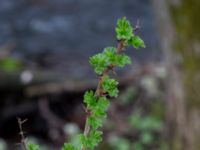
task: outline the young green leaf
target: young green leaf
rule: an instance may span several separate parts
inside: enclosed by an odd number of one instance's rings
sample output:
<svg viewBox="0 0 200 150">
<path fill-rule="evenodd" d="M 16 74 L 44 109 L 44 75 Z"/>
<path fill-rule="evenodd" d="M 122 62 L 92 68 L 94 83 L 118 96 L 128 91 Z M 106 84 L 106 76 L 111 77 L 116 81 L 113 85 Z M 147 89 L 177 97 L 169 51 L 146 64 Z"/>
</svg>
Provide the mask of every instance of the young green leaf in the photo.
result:
<svg viewBox="0 0 200 150">
<path fill-rule="evenodd" d="M 82 144 L 82 147 L 86 148 L 84 149 L 89 148 L 94 148 L 91 146 L 93 146 L 90 141 L 90 138 L 85 136 L 86 135 L 80 134 L 79 137 Z"/>
<path fill-rule="evenodd" d="M 88 136 L 89 137 L 87 137 L 82 134 L 80 136 L 80 140 L 82 143 L 84 148 L 94 149 L 94 146 L 95 148 L 98 144 L 98 143 L 102 141 L 102 132 L 100 131 L 92 130 Z"/>
<path fill-rule="evenodd" d="M 102 126 L 103 124 L 103 120 L 104 119 L 100 118 L 94 116 L 90 116 L 89 118 L 88 116 L 88 124 L 90 125 L 95 129 L 96 129 Z"/>
<path fill-rule="evenodd" d="M 120 54 L 116 53 L 116 48 L 112 47 L 108 47 L 104 49 L 104 53 L 106 57 L 108 62 L 107 63 L 108 65 L 112 65 L 116 66 L 123 67 L 128 64 L 131 64 L 131 60 L 130 57 L 124 54 Z"/>
<path fill-rule="evenodd" d="M 101 131 L 93 130 L 90 135 L 91 141 L 91 143 L 93 146 L 94 147 L 98 145 L 98 143 L 102 141 L 102 135 L 103 133 Z"/>
<path fill-rule="evenodd" d="M 112 79 L 111 79 L 107 76 L 105 77 L 104 77 L 102 85 L 104 91 L 105 90 L 109 95 L 109 96 L 113 97 L 117 97 L 118 96 L 118 92 L 119 92 L 117 88 L 118 82 L 116 80 Z"/>
<path fill-rule="evenodd" d="M 101 96 L 103 97 L 99 97 L 97 104 L 98 107 L 95 108 L 100 110 L 101 108 L 102 111 L 106 111 L 109 105 L 109 102 L 105 96 Z"/>
<path fill-rule="evenodd" d="M 130 22 L 125 18 L 127 17 L 123 17 L 123 18 L 118 20 L 117 23 L 116 31 L 117 35 L 117 39 L 119 40 L 123 40 L 127 41 L 132 38 L 134 34 L 133 33 L 133 29 L 131 25 L 130 26 Z"/>
<path fill-rule="evenodd" d="M 132 64 L 131 59 L 128 55 L 124 54 L 119 54 L 117 60 L 117 66 L 122 67 L 123 67 L 128 64 L 131 64 L 131 62 Z"/>
<path fill-rule="evenodd" d="M 107 65 L 112 65 L 110 64 L 115 65 L 117 61 L 117 57 L 116 48 L 112 47 L 106 47 L 104 50 L 103 54 L 104 54 L 107 60 Z"/>
<path fill-rule="evenodd" d="M 92 110 L 93 116 L 98 117 L 100 117 L 105 118 L 106 116 L 106 111 L 109 105 L 109 102 L 106 97 L 99 97 L 99 98 L 94 109 Z"/>
<path fill-rule="evenodd" d="M 137 49 L 141 47 L 144 48 L 145 48 L 145 44 L 143 40 L 138 36 L 135 36 L 131 38 L 128 42 L 128 44 L 132 46 Z"/>
<path fill-rule="evenodd" d="M 90 64 L 94 67 L 96 73 L 100 75 L 101 75 L 106 68 L 107 66 L 107 59 L 105 55 L 102 53 L 100 53 L 95 55 L 91 57 L 90 58 L 90 62 L 89 60 Z"/>
<path fill-rule="evenodd" d="M 95 107 L 96 103 L 96 98 L 93 91 L 86 91 L 84 95 L 84 101 L 89 108 L 92 109 L 90 108 Z"/>
</svg>

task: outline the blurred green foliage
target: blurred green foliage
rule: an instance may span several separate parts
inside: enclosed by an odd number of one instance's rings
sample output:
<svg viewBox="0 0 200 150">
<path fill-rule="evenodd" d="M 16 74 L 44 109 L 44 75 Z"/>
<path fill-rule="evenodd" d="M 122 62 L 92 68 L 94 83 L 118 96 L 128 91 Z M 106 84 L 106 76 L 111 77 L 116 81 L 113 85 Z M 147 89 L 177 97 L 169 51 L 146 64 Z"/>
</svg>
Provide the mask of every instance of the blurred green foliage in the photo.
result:
<svg viewBox="0 0 200 150">
<path fill-rule="evenodd" d="M 118 136 L 114 136 L 110 138 L 109 143 L 112 147 L 113 149 L 118 150 L 130 150 L 131 148 L 130 141 L 128 139 Z"/>
<path fill-rule="evenodd" d="M 21 67 L 21 63 L 16 59 L 9 57 L 4 58 L 0 59 L 0 70 L 7 72 L 15 71 L 20 69 Z"/>
<path fill-rule="evenodd" d="M 28 146 L 29 150 L 41 150 L 39 146 L 40 145 L 30 143 Z"/>
</svg>

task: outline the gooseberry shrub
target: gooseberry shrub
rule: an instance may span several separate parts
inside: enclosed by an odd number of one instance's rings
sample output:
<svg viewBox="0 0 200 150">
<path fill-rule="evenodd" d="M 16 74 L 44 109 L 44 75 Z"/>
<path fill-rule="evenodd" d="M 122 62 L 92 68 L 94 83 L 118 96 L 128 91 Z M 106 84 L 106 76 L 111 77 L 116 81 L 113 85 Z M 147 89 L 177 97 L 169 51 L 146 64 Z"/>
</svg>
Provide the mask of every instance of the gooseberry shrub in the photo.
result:
<svg viewBox="0 0 200 150">
<path fill-rule="evenodd" d="M 107 115 L 107 110 L 110 103 L 108 99 L 114 97 L 115 99 L 118 95 L 119 91 L 117 87 L 119 83 L 114 79 L 110 77 L 110 73 L 116 74 L 114 70 L 115 67 L 123 67 L 127 65 L 131 64 L 131 58 L 123 52 L 126 50 L 124 49 L 131 46 L 137 49 L 141 47 L 144 48 L 145 46 L 144 42 L 139 36 L 135 35 L 134 30 L 135 32 L 136 28 L 132 27 L 129 21 L 125 18 L 118 19 L 117 23 L 116 32 L 116 37 L 118 42 L 117 47 L 106 47 L 102 52 L 90 57 L 89 61 L 93 68 L 96 74 L 100 76 L 100 78 L 97 86 L 96 91 L 89 90 L 85 92 L 83 101 L 85 106 L 86 116 L 86 121 L 85 126 L 84 133 L 79 135 L 80 145 L 74 145 L 70 143 L 65 143 L 61 150 L 92 150 L 102 141 L 102 137 L 103 133 L 99 128 L 103 126 L 103 123 Z M 39 145 L 29 144 L 29 150 L 40 150 Z"/>
</svg>

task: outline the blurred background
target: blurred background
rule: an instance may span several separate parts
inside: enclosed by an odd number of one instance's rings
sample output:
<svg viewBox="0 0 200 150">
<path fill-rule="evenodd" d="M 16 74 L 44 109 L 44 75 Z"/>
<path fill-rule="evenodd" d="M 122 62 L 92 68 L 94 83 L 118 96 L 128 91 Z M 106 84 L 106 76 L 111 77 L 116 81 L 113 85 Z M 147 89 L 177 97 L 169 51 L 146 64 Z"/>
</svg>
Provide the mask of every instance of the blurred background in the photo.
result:
<svg viewBox="0 0 200 150">
<path fill-rule="evenodd" d="M 77 142 L 76 136 L 84 130 L 85 114 L 83 106 L 83 95 L 86 90 L 96 88 L 98 79 L 88 61 L 89 57 L 96 53 L 101 52 L 106 46 L 116 46 L 115 28 L 117 19 L 126 16 L 134 26 L 139 19 L 141 29 L 135 32 L 146 42 L 146 48 L 138 50 L 130 48 L 126 51 L 133 58 L 133 64 L 121 70 L 116 69 L 119 82 L 120 96 L 115 100 L 111 100 L 111 105 L 108 112 L 108 117 L 103 128 L 104 140 L 96 150 L 200 150 L 200 144 L 200 42 L 200 21 L 199 16 L 200 0 L 117 0 L 113 1 L 101 0 L 0 0 L 0 150 L 21 150 L 17 118 L 28 119 L 23 125 L 23 129 L 29 142 L 41 144 L 43 150 L 59 149 L 65 141 Z"/>
</svg>

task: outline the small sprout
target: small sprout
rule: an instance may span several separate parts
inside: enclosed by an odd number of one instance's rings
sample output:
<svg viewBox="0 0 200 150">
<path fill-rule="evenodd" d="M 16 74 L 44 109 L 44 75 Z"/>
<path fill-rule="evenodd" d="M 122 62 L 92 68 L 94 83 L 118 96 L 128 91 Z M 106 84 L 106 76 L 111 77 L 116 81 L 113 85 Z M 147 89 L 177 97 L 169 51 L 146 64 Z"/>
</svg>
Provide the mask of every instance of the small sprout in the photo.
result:
<svg viewBox="0 0 200 150">
<path fill-rule="evenodd" d="M 123 18 L 118 20 L 117 23 L 116 31 L 117 35 L 117 39 L 120 40 L 127 40 L 127 41 L 131 39 L 134 35 L 133 32 L 133 28 L 130 23 L 126 18 L 127 17 L 123 17 Z"/>
</svg>

